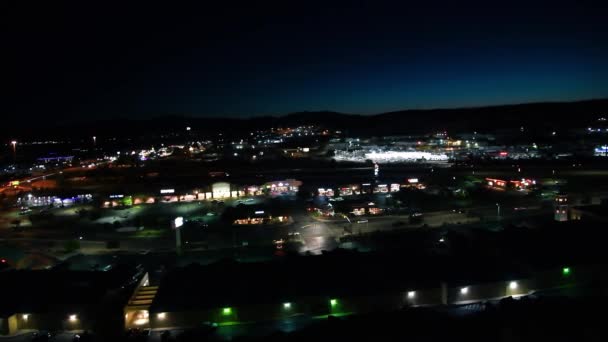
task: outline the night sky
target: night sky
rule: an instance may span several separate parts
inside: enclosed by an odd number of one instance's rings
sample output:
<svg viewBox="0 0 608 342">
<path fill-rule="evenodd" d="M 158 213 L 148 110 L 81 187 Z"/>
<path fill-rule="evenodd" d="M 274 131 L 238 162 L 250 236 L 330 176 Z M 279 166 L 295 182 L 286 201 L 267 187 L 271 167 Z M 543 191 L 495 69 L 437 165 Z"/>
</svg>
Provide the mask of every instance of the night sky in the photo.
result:
<svg viewBox="0 0 608 342">
<path fill-rule="evenodd" d="M 405 109 L 472 106 L 540 101 L 561 101 L 608 97 L 608 14 L 606 1 L 534 2 L 474 2 L 451 1 L 449 6 L 439 2 L 395 5 L 379 2 L 334 5 L 289 1 L 275 3 L 255 1 L 246 6 L 233 2 L 221 8 L 209 5 L 170 7 L 149 4 L 110 6 L 100 1 L 98 7 L 84 1 L 61 5 L 48 1 L 43 5 L 14 1 L 14 5 L 2 4 L 1 24 L 3 67 L 4 98 L 0 104 L 4 120 L 26 123 L 125 117 L 140 118 L 170 114 L 243 117 L 304 111 L 328 110 L 365 114 Z"/>
</svg>

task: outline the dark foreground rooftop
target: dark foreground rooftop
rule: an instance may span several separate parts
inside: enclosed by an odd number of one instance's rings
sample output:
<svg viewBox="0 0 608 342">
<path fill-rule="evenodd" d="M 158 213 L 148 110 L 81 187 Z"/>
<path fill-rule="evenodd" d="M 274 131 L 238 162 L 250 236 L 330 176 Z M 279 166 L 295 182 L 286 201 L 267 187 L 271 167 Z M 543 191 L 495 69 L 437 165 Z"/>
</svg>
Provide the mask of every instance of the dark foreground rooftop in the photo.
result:
<svg viewBox="0 0 608 342">
<path fill-rule="evenodd" d="M 35 271 L 17 270 L 0 272 L 0 315 L 4 316 L 19 313 L 73 312 L 95 306 L 113 291 L 132 285 L 138 277 L 135 269 L 121 266 L 106 272 L 96 271 L 82 271 L 48 270 Z"/>
<path fill-rule="evenodd" d="M 494 281 L 525 277 L 527 273 L 514 265 L 499 261 L 483 258 L 477 260 L 445 257 L 426 258 L 423 264 L 416 258 L 402 256 L 339 251 L 319 256 L 290 256 L 278 261 L 259 263 L 243 263 L 227 260 L 206 266 L 195 264 L 173 270 L 161 282 L 156 299 L 150 310 L 155 311 L 164 311 L 211 308 L 240 305 L 285 302 L 308 296 L 361 296 L 385 293 L 398 293 L 413 288 L 437 288 L 443 280 L 452 284 Z"/>
</svg>

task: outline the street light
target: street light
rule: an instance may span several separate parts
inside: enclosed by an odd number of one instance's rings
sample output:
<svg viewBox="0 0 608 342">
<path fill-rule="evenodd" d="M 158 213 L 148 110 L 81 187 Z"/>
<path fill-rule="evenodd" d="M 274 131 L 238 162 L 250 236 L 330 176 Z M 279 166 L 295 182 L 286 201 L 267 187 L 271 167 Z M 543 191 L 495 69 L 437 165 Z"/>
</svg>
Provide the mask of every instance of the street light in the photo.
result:
<svg viewBox="0 0 608 342">
<path fill-rule="evenodd" d="M 16 147 L 17 141 L 13 140 L 12 142 L 11 140 L 11 143 L 13 151 L 13 156 L 15 160 L 16 158 Z"/>
<path fill-rule="evenodd" d="M 497 211 L 497 219 L 500 220 L 500 204 L 498 203 L 496 203 Z"/>
</svg>

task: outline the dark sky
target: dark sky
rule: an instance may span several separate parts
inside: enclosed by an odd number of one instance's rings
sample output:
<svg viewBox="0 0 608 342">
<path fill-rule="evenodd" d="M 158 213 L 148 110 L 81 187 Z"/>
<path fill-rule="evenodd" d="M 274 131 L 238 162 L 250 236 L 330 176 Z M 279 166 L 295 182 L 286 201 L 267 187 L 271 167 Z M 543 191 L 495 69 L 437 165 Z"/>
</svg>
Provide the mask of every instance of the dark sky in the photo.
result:
<svg viewBox="0 0 608 342">
<path fill-rule="evenodd" d="M 111 117 L 142 118 L 170 113 L 204 116 L 247 116 L 311 110 L 329 110 L 364 114 L 412 108 L 430 108 L 608 97 L 608 14 L 605 1 L 530 2 L 499 1 L 469 2 L 464 1 L 407 3 L 353 2 L 339 4 L 287 1 L 276 3 L 251 0 L 247 6 L 231 1 L 221 1 L 227 5 L 168 6 L 174 2 L 109 5 L 104 2 L 81 1 L 68 4 L 52 1 L 36 3 L 18 1 L 0 5 L 3 61 L 4 98 L 0 104 L 4 119 L 22 123 L 93 119 Z"/>
</svg>

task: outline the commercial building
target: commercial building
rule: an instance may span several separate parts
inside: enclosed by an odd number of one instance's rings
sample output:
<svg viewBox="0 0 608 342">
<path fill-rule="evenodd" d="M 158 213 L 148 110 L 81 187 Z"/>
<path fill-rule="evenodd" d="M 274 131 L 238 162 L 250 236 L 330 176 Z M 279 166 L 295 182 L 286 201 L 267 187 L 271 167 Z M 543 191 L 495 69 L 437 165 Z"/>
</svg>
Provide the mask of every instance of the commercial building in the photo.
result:
<svg viewBox="0 0 608 342">
<path fill-rule="evenodd" d="M 233 183 L 225 182 L 216 182 L 209 185 L 205 185 L 194 188 L 176 188 L 169 186 L 165 186 L 154 192 L 132 194 L 122 193 L 102 194 L 102 206 L 106 208 L 125 207 L 142 204 L 150 204 L 162 202 L 167 203 L 197 201 L 207 201 L 233 199 L 248 196 L 270 196 L 274 197 L 284 195 L 295 195 L 303 182 L 294 179 L 278 180 L 260 185 L 251 185 L 245 186 Z"/>
<path fill-rule="evenodd" d="M 132 290 L 140 284 L 145 274 L 141 271 L 127 266 L 115 268 L 107 272 L 97 271 L 71 271 L 55 270 L 33 271 L 8 271 L 0 272 L 0 334 L 7 335 L 12 335 L 22 330 L 47 330 L 51 331 L 64 330 L 73 331 L 102 329 L 99 325 L 102 321 L 107 322 L 106 313 L 122 309 Z"/>
<path fill-rule="evenodd" d="M 242 263 L 226 261 L 206 266 L 192 265 L 174 270 L 162 280 L 155 298 L 144 315 L 150 318 L 145 326 L 153 329 L 199 327 L 205 324 L 229 325 L 283 319 L 301 315 L 313 317 L 329 315 L 344 315 L 397 310 L 405 306 L 436 305 L 458 303 L 466 303 L 495 298 L 526 295 L 539 288 L 547 288 L 563 285 L 592 274 L 593 270 L 576 269 L 575 275 L 570 267 L 566 275 L 561 269 L 557 269 L 527 274 L 502 264 L 490 273 L 484 265 L 471 266 L 458 261 L 438 261 L 423 266 L 410 262 L 388 261 L 384 259 L 341 252 L 317 257 L 286 258 L 281 261 L 258 263 Z M 465 273 L 469 279 L 460 279 Z"/>
<path fill-rule="evenodd" d="M 227 208 L 222 217 L 229 222 L 235 225 L 251 225 L 274 224 L 282 224 L 291 223 L 292 219 L 287 209 L 275 206 L 260 206 L 240 205 L 234 208 Z"/>
</svg>

